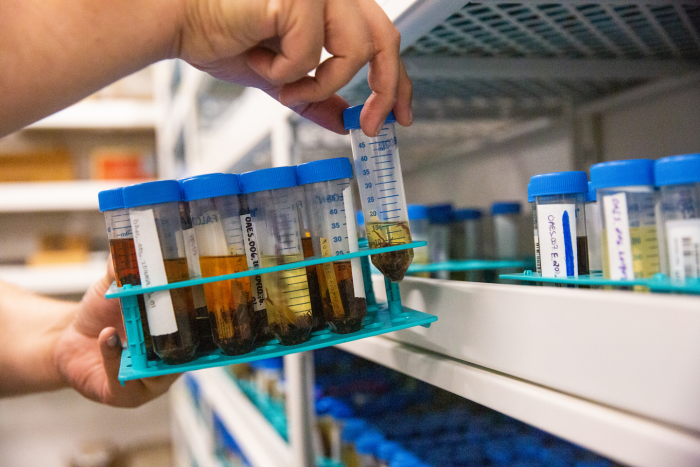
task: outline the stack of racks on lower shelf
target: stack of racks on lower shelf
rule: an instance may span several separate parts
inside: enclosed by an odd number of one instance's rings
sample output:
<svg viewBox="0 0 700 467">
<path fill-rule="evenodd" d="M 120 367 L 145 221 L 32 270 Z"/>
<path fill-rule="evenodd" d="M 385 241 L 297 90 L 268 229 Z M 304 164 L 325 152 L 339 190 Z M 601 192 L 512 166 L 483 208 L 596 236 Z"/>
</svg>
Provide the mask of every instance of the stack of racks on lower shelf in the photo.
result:
<svg viewBox="0 0 700 467">
<path fill-rule="evenodd" d="M 438 318 L 434 316 L 402 307 L 398 284 L 385 280 L 387 303 L 378 304 L 373 301 L 374 294 L 369 292 L 372 286 L 369 274 L 364 275 L 367 294 L 368 313 L 361 330 L 347 334 L 336 334 L 327 329 L 313 333 L 310 340 L 301 344 L 283 347 L 276 339 L 265 343 L 248 353 L 240 356 L 226 356 L 219 350 L 209 354 L 200 356 L 192 362 L 178 365 L 167 365 L 160 361 L 148 361 L 137 300 L 137 296 L 142 294 L 252 276 L 361 257 L 366 264 L 369 255 L 396 251 L 425 246 L 427 242 L 414 242 L 407 244 L 375 249 L 361 249 L 357 252 L 332 257 L 314 258 L 286 265 L 245 271 L 240 273 L 197 279 L 150 287 L 136 286 L 126 286 L 119 289 L 114 283 L 106 294 L 106 298 L 121 298 L 128 344 L 122 355 L 119 377 L 120 383 L 130 380 L 245 362 L 274 357 L 321 348 L 420 325 L 427 327 Z M 368 270 L 368 264 L 364 265 L 363 270 Z"/>
</svg>

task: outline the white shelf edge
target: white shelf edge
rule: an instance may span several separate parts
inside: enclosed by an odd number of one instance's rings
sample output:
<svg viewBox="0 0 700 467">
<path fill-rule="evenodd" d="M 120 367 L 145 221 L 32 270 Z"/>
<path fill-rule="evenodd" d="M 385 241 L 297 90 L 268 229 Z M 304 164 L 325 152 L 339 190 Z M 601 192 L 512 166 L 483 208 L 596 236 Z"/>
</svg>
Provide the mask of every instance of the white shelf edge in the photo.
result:
<svg viewBox="0 0 700 467">
<path fill-rule="evenodd" d="M 363 340 L 341 344 L 336 347 L 426 382 L 522 421 L 623 463 L 643 467 L 662 467 L 671 465 L 678 467 L 700 465 L 700 436 L 640 417 L 581 399 L 480 367 L 448 358 L 382 337 L 372 337 Z"/>
<path fill-rule="evenodd" d="M 189 451 L 196 461 L 198 466 L 203 467 L 223 467 L 222 463 L 213 455 L 213 447 L 210 439 L 206 434 L 207 429 L 196 413 L 182 381 L 178 381 L 171 389 L 170 394 L 171 405 L 173 417 L 173 422 L 180 431 Z"/>
<path fill-rule="evenodd" d="M 202 395 L 210 406 L 217 414 L 238 444 L 253 467 L 287 467 L 293 458 L 292 448 L 279 435 L 272 425 L 267 421 L 221 368 L 213 368 L 190 373 L 196 379 L 200 386 Z"/>
<path fill-rule="evenodd" d="M 96 98 L 81 101 L 71 106 L 45 118 L 27 127 L 29 129 L 84 129 L 107 130 L 111 129 L 130 130 L 151 130 L 156 128 L 156 107 L 153 101 L 138 99 Z"/>
<path fill-rule="evenodd" d="M 74 181 L 40 182 L 12 182 L 0 183 L 0 213 L 65 211 L 98 210 L 98 193 L 104 190 L 116 188 L 143 181 L 111 180 L 106 181 L 86 180 L 78 180 Z"/>
<path fill-rule="evenodd" d="M 94 283 L 102 277 L 106 272 L 107 265 L 106 261 L 91 261 L 86 263 L 64 264 L 37 266 L 0 266 L 0 280 L 37 293 L 53 295 L 83 294 Z"/>
</svg>

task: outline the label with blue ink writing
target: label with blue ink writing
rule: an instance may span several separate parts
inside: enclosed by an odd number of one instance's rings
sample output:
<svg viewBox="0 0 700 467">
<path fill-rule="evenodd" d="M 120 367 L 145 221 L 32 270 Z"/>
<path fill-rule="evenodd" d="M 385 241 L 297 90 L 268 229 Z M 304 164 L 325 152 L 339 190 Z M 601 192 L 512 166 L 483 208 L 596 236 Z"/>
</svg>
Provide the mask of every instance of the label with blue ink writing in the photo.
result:
<svg viewBox="0 0 700 467">
<path fill-rule="evenodd" d="M 147 287 L 167 284 L 167 278 L 153 211 L 151 208 L 146 210 L 130 210 L 130 218 L 142 287 Z M 178 330 L 171 296 L 168 290 L 144 293 L 144 299 L 150 332 L 152 336 L 159 336 L 173 333 Z"/>
<path fill-rule="evenodd" d="M 576 243 L 576 227 L 575 204 L 539 204 L 537 208 L 540 259 L 542 276 L 551 278 L 566 277 L 578 277 L 578 263 Z"/>
<path fill-rule="evenodd" d="M 626 194 L 624 193 L 618 193 L 613 195 L 608 195 L 603 197 L 603 208 L 605 223 L 605 233 L 607 244 L 608 257 L 603 259 L 609 263 L 610 278 L 616 280 L 631 280 L 635 277 L 634 272 Z"/>
<path fill-rule="evenodd" d="M 245 214 L 240 216 L 241 223 L 243 231 L 245 251 L 249 270 L 262 268 L 261 259 L 260 245 L 258 239 L 256 225 L 251 214 Z M 266 296 L 260 275 L 250 277 L 253 299 L 254 311 L 260 311 L 265 310 L 265 300 Z"/>
</svg>

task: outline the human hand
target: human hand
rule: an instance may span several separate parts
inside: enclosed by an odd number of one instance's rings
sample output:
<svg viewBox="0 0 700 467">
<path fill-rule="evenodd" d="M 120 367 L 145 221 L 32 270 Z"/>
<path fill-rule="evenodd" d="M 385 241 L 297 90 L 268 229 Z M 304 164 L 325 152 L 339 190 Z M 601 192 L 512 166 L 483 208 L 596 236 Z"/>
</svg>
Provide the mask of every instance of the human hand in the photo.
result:
<svg viewBox="0 0 700 467">
<path fill-rule="evenodd" d="M 118 299 L 105 299 L 105 293 L 114 280 L 113 266 L 110 259 L 106 275 L 91 287 L 83 297 L 69 324 L 63 331 L 57 341 L 54 354 L 59 373 L 65 382 L 87 398 L 106 404 L 121 407 L 136 407 L 166 392 L 179 375 L 169 375 L 130 381 L 122 387 L 118 380 L 122 349 L 121 343 L 126 341 L 125 333 Z"/>
<path fill-rule="evenodd" d="M 336 93 L 369 61 L 368 83 L 373 92 L 366 102 L 360 118 L 362 129 L 369 136 L 377 136 L 389 112 L 393 110 L 397 121 L 404 126 L 412 125 L 412 85 L 399 56 L 400 34 L 380 7 L 372 0 L 184 0 L 184 19 L 179 38 L 178 56 L 197 68 L 223 80 L 260 89 L 301 115 L 328 129 L 342 134 L 346 133 L 341 113 L 349 104 Z M 323 46 L 333 56 L 319 65 Z M 307 74 L 315 68 L 314 78 Z"/>
</svg>

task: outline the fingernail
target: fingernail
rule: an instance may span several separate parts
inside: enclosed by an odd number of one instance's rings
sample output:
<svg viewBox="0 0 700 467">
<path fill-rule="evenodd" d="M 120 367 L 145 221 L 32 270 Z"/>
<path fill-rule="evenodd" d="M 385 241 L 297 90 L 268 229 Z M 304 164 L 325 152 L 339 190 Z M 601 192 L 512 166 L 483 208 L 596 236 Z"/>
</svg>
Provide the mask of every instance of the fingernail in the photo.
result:
<svg viewBox="0 0 700 467">
<path fill-rule="evenodd" d="M 375 135 L 379 135 L 380 134 L 382 129 L 384 125 L 384 121 L 380 121 L 376 130 Z"/>
<path fill-rule="evenodd" d="M 110 347 L 119 347 L 120 343 L 119 338 L 117 334 L 114 334 L 108 338 L 107 341 L 107 345 Z"/>
</svg>

